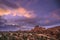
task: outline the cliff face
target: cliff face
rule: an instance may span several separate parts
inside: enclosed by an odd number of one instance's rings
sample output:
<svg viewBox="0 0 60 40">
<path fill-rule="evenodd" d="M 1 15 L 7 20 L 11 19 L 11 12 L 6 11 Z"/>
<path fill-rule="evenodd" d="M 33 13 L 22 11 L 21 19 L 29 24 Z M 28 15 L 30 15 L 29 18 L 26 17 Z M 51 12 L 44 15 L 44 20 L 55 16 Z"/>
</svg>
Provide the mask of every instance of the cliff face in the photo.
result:
<svg viewBox="0 0 60 40">
<path fill-rule="evenodd" d="M 58 39 L 60 39 L 60 26 L 58 26 L 51 28 L 47 29 L 47 33 L 48 33 L 52 36 L 53 36 Z"/>
<path fill-rule="evenodd" d="M 55 38 L 58 39 L 60 39 L 60 26 L 56 26 L 56 27 L 46 29 L 41 27 L 35 27 L 32 31 L 40 34 L 44 34 Z"/>
</svg>

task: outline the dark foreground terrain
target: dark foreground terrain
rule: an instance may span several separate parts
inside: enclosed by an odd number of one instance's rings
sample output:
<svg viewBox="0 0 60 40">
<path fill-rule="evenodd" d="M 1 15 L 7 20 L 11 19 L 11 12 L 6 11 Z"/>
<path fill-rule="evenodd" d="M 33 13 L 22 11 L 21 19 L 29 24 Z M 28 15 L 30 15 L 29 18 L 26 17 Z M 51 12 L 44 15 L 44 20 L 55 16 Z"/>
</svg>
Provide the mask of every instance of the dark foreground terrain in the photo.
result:
<svg viewBox="0 0 60 40">
<path fill-rule="evenodd" d="M 35 28 L 29 31 L 19 31 L 21 30 L 17 31 L 13 31 L 15 32 L 9 31 L 10 32 L 3 31 L 5 32 L 0 32 L 0 40 L 60 40 L 60 26 L 55 27 L 47 29 L 41 27 L 37 27 L 37 25 Z"/>
</svg>

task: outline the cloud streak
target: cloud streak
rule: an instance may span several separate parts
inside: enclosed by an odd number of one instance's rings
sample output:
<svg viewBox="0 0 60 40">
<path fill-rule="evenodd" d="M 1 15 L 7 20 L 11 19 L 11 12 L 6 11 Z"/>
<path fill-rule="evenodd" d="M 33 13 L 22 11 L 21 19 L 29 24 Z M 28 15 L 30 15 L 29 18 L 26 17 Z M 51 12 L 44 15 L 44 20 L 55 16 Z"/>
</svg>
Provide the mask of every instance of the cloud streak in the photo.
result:
<svg viewBox="0 0 60 40">
<path fill-rule="evenodd" d="M 59 3 L 55 2 L 55 0 L 0 0 L 0 14 L 2 17 L 3 15 L 9 16 L 7 18 L 15 18 L 16 17 L 16 18 L 19 18 L 19 21 L 18 21 L 19 23 L 24 25 L 24 24 L 32 24 L 33 25 L 39 24 L 39 25 L 52 25 L 52 24 L 56 24 L 56 21 L 57 23 L 60 23 L 59 19 L 60 20 L 60 11 L 59 11 L 60 9 L 59 10 L 57 5 Z M 22 19 L 22 22 L 21 22 Z M 17 16 L 19 16 L 17 17 Z M 57 4 L 56 3 L 57 3 Z M 57 10 L 56 10 L 57 9 Z M 9 15 L 10 15 L 10 16 Z M 11 16 L 11 17 L 10 17 Z M 25 18 L 25 19 L 24 19 Z M 20 22 L 21 22 L 21 23 Z"/>
<path fill-rule="evenodd" d="M 6 15 L 10 14 L 10 11 L 5 9 L 1 9 L 0 7 L 0 15 L 3 16 L 1 15 Z"/>
<path fill-rule="evenodd" d="M 16 15 L 21 16 L 23 16 L 27 18 L 32 18 L 30 17 L 34 18 L 35 16 L 34 11 L 29 11 L 24 8 L 19 8 L 11 10 L 7 9 L 4 9 L 0 8 L 0 15 L 7 15 L 12 14 L 14 16 L 18 16 Z"/>
</svg>

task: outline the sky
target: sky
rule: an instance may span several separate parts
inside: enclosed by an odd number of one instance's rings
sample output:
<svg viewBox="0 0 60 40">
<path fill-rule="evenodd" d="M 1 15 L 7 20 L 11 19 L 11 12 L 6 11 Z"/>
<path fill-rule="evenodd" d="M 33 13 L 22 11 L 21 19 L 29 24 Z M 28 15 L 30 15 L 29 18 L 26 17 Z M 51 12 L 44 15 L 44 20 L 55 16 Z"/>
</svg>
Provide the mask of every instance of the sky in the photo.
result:
<svg viewBox="0 0 60 40">
<path fill-rule="evenodd" d="M 3 16 L 8 22 L 9 23 L 17 24 L 21 26 L 33 26 L 37 25 L 44 26 L 48 26 L 49 27 L 53 25 L 60 25 L 60 0 L 0 0 L 0 16 Z"/>
</svg>

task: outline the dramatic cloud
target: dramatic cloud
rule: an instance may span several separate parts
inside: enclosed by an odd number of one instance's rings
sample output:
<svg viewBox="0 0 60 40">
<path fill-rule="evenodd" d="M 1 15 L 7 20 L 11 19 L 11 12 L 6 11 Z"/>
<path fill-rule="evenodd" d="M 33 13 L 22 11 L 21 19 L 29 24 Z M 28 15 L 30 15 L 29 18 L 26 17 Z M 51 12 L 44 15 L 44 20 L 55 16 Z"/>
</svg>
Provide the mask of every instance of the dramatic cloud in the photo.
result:
<svg viewBox="0 0 60 40">
<path fill-rule="evenodd" d="M 18 4 L 17 6 L 16 1 L 12 0 L 0 0 L 0 6 L 3 5 L 4 5 L 11 8 L 18 8 Z"/>
<path fill-rule="evenodd" d="M 0 15 L 3 16 L 1 15 L 6 15 L 10 14 L 10 10 L 2 9 L 0 7 Z"/>
<path fill-rule="evenodd" d="M 60 9 L 59 8 L 60 8 L 60 6 L 59 6 L 59 2 L 58 2 L 59 0 L 0 0 L 0 14 L 2 16 L 4 15 L 5 18 L 10 19 L 14 21 L 15 20 L 16 23 L 18 23 L 18 24 L 22 24 L 22 25 L 28 24 L 28 25 L 54 25 L 54 24 L 60 24 Z M 17 22 L 17 21 L 19 21 Z M 15 19 L 16 19 L 16 20 Z"/>
<path fill-rule="evenodd" d="M 34 11 L 29 11 L 23 8 L 19 8 L 15 10 L 19 13 L 19 16 L 24 16 L 28 18 L 29 18 L 33 17 L 31 18 L 35 17 Z"/>
<path fill-rule="evenodd" d="M 60 9 L 59 9 L 52 11 L 51 16 L 52 18 L 60 20 Z"/>
<path fill-rule="evenodd" d="M 0 15 L 9 15 L 10 14 L 14 16 L 18 15 L 19 16 L 23 16 L 27 18 L 32 18 L 30 17 L 34 18 L 35 16 L 34 11 L 29 11 L 24 8 L 18 8 L 13 10 L 3 9 L 0 8 Z"/>
</svg>

